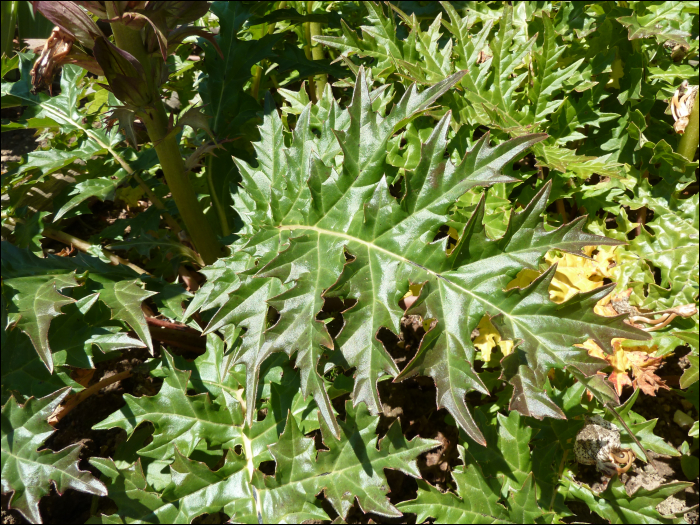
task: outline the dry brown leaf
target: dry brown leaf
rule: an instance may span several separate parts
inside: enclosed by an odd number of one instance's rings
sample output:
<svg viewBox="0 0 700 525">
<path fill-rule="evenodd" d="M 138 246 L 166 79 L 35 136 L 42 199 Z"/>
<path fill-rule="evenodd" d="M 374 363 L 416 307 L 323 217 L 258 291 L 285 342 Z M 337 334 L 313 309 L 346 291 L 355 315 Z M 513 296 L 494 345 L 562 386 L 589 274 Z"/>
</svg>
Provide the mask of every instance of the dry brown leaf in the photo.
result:
<svg viewBox="0 0 700 525">
<path fill-rule="evenodd" d="M 606 354 L 594 341 L 589 339 L 584 343 L 576 346 L 587 349 L 590 355 L 607 361 L 613 369 L 608 378 L 613 384 L 617 393 L 621 395 L 624 386 L 628 385 L 634 388 L 641 388 L 643 392 L 653 396 L 659 388 L 668 388 L 665 384 L 654 372 L 658 369 L 663 358 L 653 356 L 659 348 L 655 345 L 650 347 L 645 345 L 631 346 L 623 346 L 624 339 L 612 339 L 613 354 Z M 633 381 L 631 374 L 635 375 Z"/>
<path fill-rule="evenodd" d="M 655 396 L 657 391 L 662 388 L 667 390 L 671 390 L 662 379 L 655 373 L 661 365 L 663 357 L 653 357 L 646 353 L 634 351 L 627 356 L 628 360 L 631 364 L 634 375 L 634 386 L 639 388 L 648 395 Z"/>
<path fill-rule="evenodd" d="M 96 369 L 74 369 L 71 373 L 71 378 L 82 386 L 86 388 L 94 375 Z"/>
</svg>

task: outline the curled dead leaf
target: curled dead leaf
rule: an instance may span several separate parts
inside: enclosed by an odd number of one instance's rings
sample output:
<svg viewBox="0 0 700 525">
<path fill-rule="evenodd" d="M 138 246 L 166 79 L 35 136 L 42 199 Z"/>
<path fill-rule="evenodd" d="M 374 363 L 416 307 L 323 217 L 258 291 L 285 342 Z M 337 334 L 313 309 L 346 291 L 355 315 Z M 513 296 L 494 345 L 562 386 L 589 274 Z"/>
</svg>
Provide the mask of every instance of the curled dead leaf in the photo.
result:
<svg viewBox="0 0 700 525">
<path fill-rule="evenodd" d="M 589 339 L 584 343 L 576 346 L 588 350 L 589 355 L 605 360 L 613 369 L 608 378 L 615 388 L 617 394 L 621 396 L 624 386 L 630 386 L 641 389 L 646 394 L 654 396 L 659 389 L 669 389 L 665 382 L 655 373 L 662 364 L 663 358 L 654 356 L 658 349 L 657 345 L 649 346 L 644 345 L 630 346 L 623 346 L 624 339 L 612 339 L 613 354 L 606 354 L 594 341 Z"/>
<path fill-rule="evenodd" d="M 73 46 L 74 38 L 69 34 L 56 26 L 47 40 L 39 58 L 34 65 L 31 71 L 32 88 L 31 92 L 35 95 L 38 91 L 47 90 L 50 92 L 54 76 L 66 61 L 66 57 L 70 52 Z"/>
<path fill-rule="evenodd" d="M 683 134 L 689 122 L 689 118 L 696 100 L 699 86 L 695 85 L 690 85 L 687 80 L 684 80 L 674 94 L 670 102 L 670 110 L 675 122 L 674 129 L 678 134 Z"/>
<path fill-rule="evenodd" d="M 646 395 L 655 396 L 659 389 L 671 390 L 664 381 L 655 373 L 661 365 L 663 357 L 654 357 L 646 353 L 633 351 L 627 357 L 631 365 L 634 375 L 634 379 L 633 386 L 640 388 Z"/>
</svg>

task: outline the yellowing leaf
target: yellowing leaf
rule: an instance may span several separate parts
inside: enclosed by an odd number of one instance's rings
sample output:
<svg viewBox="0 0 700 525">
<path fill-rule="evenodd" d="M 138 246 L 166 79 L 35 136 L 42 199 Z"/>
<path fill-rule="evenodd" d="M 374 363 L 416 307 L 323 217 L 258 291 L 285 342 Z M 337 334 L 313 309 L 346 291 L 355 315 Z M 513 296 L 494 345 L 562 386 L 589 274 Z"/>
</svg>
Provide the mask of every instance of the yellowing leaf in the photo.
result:
<svg viewBox="0 0 700 525">
<path fill-rule="evenodd" d="M 505 357 L 513 351 L 514 345 L 513 341 L 502 339 L 501 335 L 491 322 L 488 315 L 484 315 L 481 320 L 478 326 L 479 335 L 474 339 L 473 343 L 476 348 L 481 351 L 482 356 L 484 363 L 490 360 L 492 350 L 498 345 Z"/>
<path fill-rule="evenodd" d="M 407 310 L 410 308 L 417 299 L 420 294 L 423 284 L 419 283 L 410 285 L 409 290 L 405 294 L 402 299 L 403 303 L 403 308 Z"/>
<path fill-rule="evenodd" d="M 539 276 L 541 272 L 527 268 L 520 271 L 515 278 L 507 285 L 506 290 L 509 290 L 515 288 L 525 288 L 530 284 Z"/>
<path fill-rule="evenodd" d="M 557 270 L 549 288 L 550 299 L 557 303 L 563 303 L 578 293 L 590 291 L 603 285 L 603 279 L 612 277 L 611 270 L 615 265 L 615 246 L 607 247 L 586 246 L 582 252 L 590 258 L 581 257 L 573 254 L 551 251 L 545 255 L 545 261 L 550 266 L 557 262 Z M 507 290 L 517 287 L 522 288 L 533 282 L 542 273 L 531 269 L 523 269 L 518 274 L 507 286 Z"/>
<path fill-rule="evenodd" d="M 127 205 L 131 207 L 135 207 L 139 205 L 139 200 L 144 194 L 143 188 L 137 187 L 133 188 L 128 186 L 126 187 L 116 189 L 116 199 L 121 200 Z"/>
</svg>

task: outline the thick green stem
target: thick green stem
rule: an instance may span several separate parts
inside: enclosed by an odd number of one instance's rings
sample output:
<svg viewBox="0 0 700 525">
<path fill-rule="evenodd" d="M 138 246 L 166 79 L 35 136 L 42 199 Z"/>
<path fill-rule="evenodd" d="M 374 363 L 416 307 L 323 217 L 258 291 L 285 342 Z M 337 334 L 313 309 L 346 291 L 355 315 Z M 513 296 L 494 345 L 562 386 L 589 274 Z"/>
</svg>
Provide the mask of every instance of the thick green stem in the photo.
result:
<svg viewBox="0 0 700 525">
<path fill-rule="evenodd" d="M 262 77 L 263 69 L 262 65 L 265 61 L 262 62 L 262 63 L 255 66 L 255 72 L 253 77 L 253 81 L 251 90 L 251 94 L 254 99 L 258 101 L 259 94 L 259 90 Z M 262 32 L 264 36 L 267 31 L 267 24 L 263 24 Z"/>
<path fill-rule="evenodd" d="M 270 63 L 266 58 L 256 68 L 252 89 L 253 97 L 257 102 L 259 95 L 259 89 L 264 68 Z M 263 28 L 263 34 L 273 35 L 276 28 L 276 23 L 273 22 L 268 25 L 264 23 Z M 270 78 L 275 88 L 279 90 L 279 85 L 275 73 L 271 73 Z M 287 1 L 281 1 L 278 5 L 277 10 L 286 8 Z"/>
<path fill-rule="evenodd" d="M 560 215 L 562 220 L 562 224 L 567 224 L 568 222 L 568 218 L 565 207 L 565 203 L 564 203 L 563 199 L 557 199 L 556 201 L 556 205 L 557 211 Z"/>
<path fill-rule="evenodd" d="M 158 97 L 152 109 L 142 117 L 150 138 L 154 145 L 167 183 L 190 237 L 206 264 L 213 264 L 221 254 L 220 246 L 214 232 L 208 224 L 187 174 L 180 152 L 176 134 L 168 132 L 168 121 L 162 102 Z"/>
<path fill-rule="evenodd" d="M 147 129 L 150 139 L 153 143 L 167 183 L 190 237 L 206 264 L 213 264 L 221 254 L 220 246 L 215 234 L 208 224 L 187 174 L 180 152 L 176 134 L 168 133 L 168 121 L 162 101 L 157 91 L 153 86 L 149 86 L 152 92 L 152 106 L 145 109 L 140 115 Z M 131 29 L 117 22 L 111 24 L 117 46 L 134 56 L 142 65 L 149 83 L 153 83 L 151 61 L 145 48 L 139 31 Z M 118 15 L 114 10 L 114 3 L 107 1 L 106 6 L 110 18 L 114 18 Z"/>
<path fill-rule="evenodd" d="M 1 45 L 0 54 L 5 55 L 9 57 L 11 54 L 17 16 L 19 2 L 15 1 L 3 1 L 1 4 L 2 18 L 1 22 L 2 26 Z"/>
<path fill-rule="evenodd" d="M 304 49 L 307 60 L 313 60 L 313 57 L 311 49 L 312 45 L 311 36 L 311 22 L 305 22 L 304 24 L 306 45 L 305 43 Z M 316 85 L 315 78 L 311 75 L 308 79 L 309 84 L 308 89 L 309 93 L 309 97 L 313 103 L 316 103 L 318 99 L 316 93 Z M 307 3 L 311 5 L 311 2 Z"/>
<path fill-rule="evenodd" d="M 699 135 L 699 130 L 700 112 L 699 108 L 700 104 L 698 100 L 698 96 L 696 93 L 696 99 L 689 117 L 689 121 L 684 133 L 678 145 L 677 152 L 685 157 L 690 161 L 693 161 L 698 147 Z"/>
<path fill-rule="evenodd" d="M 319 36 L 322 34 L 321 27 L 321 23 L 317 22 L 309 22 L 309 35 L 312 57 L 313 60 L 322 60 L 324 57 L 324 53 L 322 45 L 313 40 L 313 36 Z M 315 86 L 317 99 L 321 98 L 327 82 L 327 74 L 320 74 L 315 76 Z M 309 12 L 311 12 L 311 4 L 314 2 L 308 2 L 309 6 Z"/>
</svg>

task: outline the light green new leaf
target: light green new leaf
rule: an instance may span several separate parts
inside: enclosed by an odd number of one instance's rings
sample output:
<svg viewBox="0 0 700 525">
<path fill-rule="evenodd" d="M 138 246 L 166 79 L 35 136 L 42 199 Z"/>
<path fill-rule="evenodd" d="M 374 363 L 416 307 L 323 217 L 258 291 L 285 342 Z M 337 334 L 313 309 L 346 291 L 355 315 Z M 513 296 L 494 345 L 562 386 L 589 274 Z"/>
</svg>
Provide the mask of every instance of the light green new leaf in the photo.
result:
<svg viewBox="0 0 700 525">
<path fill-rule="evenodd" d="M 540 53 L 535 53 L 535 63 L 537 67 L 537 73 L 533 81 L 532 87 L 529 92 L 529 97 L 533 106 L 530 107 L 528 117 L 522 122 L 525 124 L 542 122 L 563 103 L 564 99 L 554 98 L 555 93 L 560 90 L 565 82 L 573 75 L 584 60 L 582 58 L 561 69 L 557 69 L 559 57 L 565 52 L 567 46 L 557 46 L 556 41 L 557 36 L 549 16 L 543 14 L 542 19 L 545 27 L 544 42 Z"/>
<path fill-rule="evenodd" d="M 644 181 L 636 187 L 637 198 L 631 199 L 625 195 L 620 200 L 621 204 L 628 205 L 633 209 L 645 206 L 654 211 L 654 219 L 647 224 L 653 233 L 645 228 L 630 243 L 630 255 L 650 263 L 661 271 L 661 280 L 660 287 L 654 284 L 650 285 L 648 296 L 643 306 L 652 310 L 660 310 L 695 302 L 697 297 L 700 258 L 697 248 L 699 228 L 698 221 L 698 194 L 686 199 L 680 199 L 654 187 Z"/>
<path fill-rule="evenodd" d="M 569 176 L 575 176 L 581 179 L 588 179 L 592 174 L 597 174 L 602 177 L 621 177 L 623 165 L 609 160 L 610 155 L 598 157 L 577 155 L 574 151 L 563 147 L 544 145 L 538 145 L 534 148 L 537 154 L 537 167 L 547 167 L 560 172 Z"/>
<path fill-rule="evenodd" d="M 507 5 L 503 12 L 503 16 L 499 23 L 499 29 L 489 43 L 489 47 L 493 55 L 492 59 L 483 64 L 488 67 L 490 84 L 485 95 L 477 91 L 468 90 L 467 98 L 474 103 L 480 103 L 482 96 L 495 106 L 510 114 L 514 93 L 526 79 L 528 72 L 516 73 L 516 69 L 523 65 L 523 61 L 535 43 L 536 35 L 526 40 L 526 35 L 522 34 L 522 28 L 515 28 L 513 22 L 513 8 Z M 478 86 L 483 88 L 486 80 L 480 71 Z"/>
<path fill-rule="evenodd" d="M 65 388 L 41 399 L 31 398 L 21 407 L 13 397 L 2 407 L 2 491 L 14 493 L 10 502 L 10 508 L 16 508 L 32 523 L 42 523 L 39 511 L 39 499 L 49 493 L 49 483 L 54 483 L 59 494 L 70 488 L 76 490 L 99 496 L 107 496 L 107 491 L 102 483 L 96 479 L 88 472 L 79 470 L 78 465 L 80 445 L 72 445 L 57 452 L 48 450 L 36 451 L 55 430 L 45 421 L 71 389 Z"/>
<path fill-rule="evenodd" d="M 367 56 L 378 60 L 376 69 L 382 76 L 390 74 L 395 68 L 396 62 L 406 63 L 401 44 L 396 37 L 396 26 L 391 14 L 387 16 L 383 13 L 382 6 L 370 1 L 364 3 L 368 13 L 368 21 L 373 25 L 360 27 L 364 38 L 359 38 L 355 31 L 343 20 L 341 21 L 342 37 L 332 36 L 314 36 L 315 41 L 340 50 L 343 56 L 349 57 L 354 54 L 361 56 Z"/>
<path fill-rule="evenodd" d="M 667 1 L 644 7 L 649 13 L 639 17 L 637 13 L 630 16 L 621 17 L 616 20 L 628 28 L 629 32 L 628 38 L 631 40 L 638 39 L 655 37 L 659 43 L 665 43 L 669 41 L 689 46 L 687 39 L 691 36 L 688 32 L 684 31 L 679 28 L 680 17 L 681 13 L 684 8 L 684 3 L 672 2 Z"/>
</svg>

